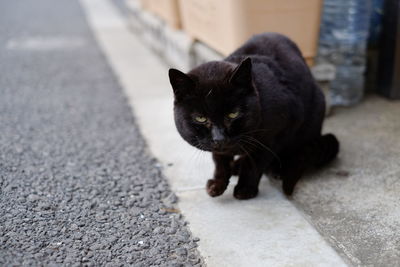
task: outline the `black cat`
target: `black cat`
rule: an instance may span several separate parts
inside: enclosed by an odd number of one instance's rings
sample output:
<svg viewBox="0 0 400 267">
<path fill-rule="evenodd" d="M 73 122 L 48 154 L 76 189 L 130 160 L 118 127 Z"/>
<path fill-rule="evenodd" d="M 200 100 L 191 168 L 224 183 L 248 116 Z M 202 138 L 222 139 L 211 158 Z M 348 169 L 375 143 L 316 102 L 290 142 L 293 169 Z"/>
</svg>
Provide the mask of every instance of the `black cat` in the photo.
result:
<svg viewBox="0 0 400 267">
<path fill-rule="evenodd" d="M 228 186 L 230 175 L 239 175 L 239 179 L 234 191 L 234 196 L 239 199 L 247 199 L 255 197 L 258 192 L 258 184 L 263 173 L 267 172 L 281 178 L 283 190 L 287 195 L 291 195 L 295 185 L 307 169 L 325 165 L 337 156 L 339 143 L 333 134 L 321 135 L 321 131 L 325 110 L 324 96 L 314 80 L 296 44 L 286 37 L 275 33 L 264 33 L 253 37 L 224 60 L 205 63 L 185 74 L 175 69 L 169 69 L 169 78 L 175 95 L 174 110 L 176 126 L 181 136 L 190 144 L 202 150 L 211 151 L 215 165 L 214 177 L 207 182 L 207 191 L 210 196 L 214 197 L 222 194 Z"/>
</svg>

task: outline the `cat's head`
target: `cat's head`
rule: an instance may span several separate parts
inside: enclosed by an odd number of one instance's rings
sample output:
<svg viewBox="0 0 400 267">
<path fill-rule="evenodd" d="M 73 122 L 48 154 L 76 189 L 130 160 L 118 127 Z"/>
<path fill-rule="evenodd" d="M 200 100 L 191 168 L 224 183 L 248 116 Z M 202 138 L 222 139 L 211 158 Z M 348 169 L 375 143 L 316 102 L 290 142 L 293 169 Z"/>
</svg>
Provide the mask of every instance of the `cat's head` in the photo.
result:
<svg viewBox="0 0 400 267">
<path fill-rule="evenodd" d="M 175 122 L 179 133 L 187 142 L 201 150 L 218 152 L 222 152 L 238 151 L 243 144 L 239 142 L 243 136 L 257 129 L 259 123 L 260 113 L 260 108 L 258 94 L 253 84 L 252 77 L 252 64 L 249 58 L 243 61 L 238 65 L 222 61 L 217 61 L 206 63 L 185 74 L 175 69 L 169 69 L 169 78 L 175 95 L 174 108 Z"/>
</svg>

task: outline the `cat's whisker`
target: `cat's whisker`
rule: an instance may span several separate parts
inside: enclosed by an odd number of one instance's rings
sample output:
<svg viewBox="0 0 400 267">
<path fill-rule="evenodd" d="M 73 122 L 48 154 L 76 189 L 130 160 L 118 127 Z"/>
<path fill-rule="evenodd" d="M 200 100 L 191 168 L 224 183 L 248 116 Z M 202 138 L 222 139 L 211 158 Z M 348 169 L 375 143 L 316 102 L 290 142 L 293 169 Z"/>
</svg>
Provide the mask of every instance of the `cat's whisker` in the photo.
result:
<svg viewBox="0 0 400 267">
<path fill-rule="evenodd" d="M 247 148 L 250 149 L 254 152 L 254 150 L 259 149 L 259 144 L 258 144 L 251 139 L 246 136 L 241 136 L 241 141 L 246 143 L 247 144 L 251 146 Z"/>
<path fill-rule="evenodd" d="M 256 143 L 268 151 L 279 161 L 280 167 L 282 167 L 281 159 L 279 157 L 273 150 L 253 137 L 245 135 L 242 135 L 243 137 L 248 139 L 248 141 L 252 141 Z"/>
<path fill-rule="evenodd" d="M 198 157 L 201 153 L 202 151 L 203 153 L 203 148 L 199 141 L 197 140 L 195 140 L 193 146 L 197 148 L 196 150 L 192 150 L 194 151 L 191 157 L 191 160 L 193 160 Z"/>
<path fill-rule="evenodd" d="M 181 161 L 186 161 L 190 164 L 197 159 L 196 158 L 196 157 L 198 153 L 198 152 L 197 148 L 195 151 L 194 149 L 192 153 L 190 153 L 190 156 L 185 158 L 185 154 L 183 153 L 180 158 Z"/>
<path fill-rule="evenodd" d="M 196 150 L 195 155 L 194 161 L 197 162 L 198 162 L 201 154 L 201 150 Z"/>
<path fill-rule="evenodd" d="M 256 129 L 258 130 L 254 130 L 242 133 L 244 135 L 250 134 L 252 133 L 267 132 L 271 132 L 271 129 Z"/>
<path fill-rule="evenodd" d="M 192 157 L 192 164 L 196 164 L 196 166 L 203 166 L 208 156 L 210 156 L 209 151 L 207 151 L 205 150 L 205 146 L 201 144 L 199 140 L 195 140 L 193 145 L 197 148 L 194 152 L 194 157 Z M 203 172 L 199 173 L 198 170 L 200 169 L 196 168 L 191 168 L 190 175 L 201 176 L 205 174 Z"/>
<path fill-rule="evenodd" d="M 201 161 L 204 160 L 204 154 L 208 154 L 206 153 L 201 149 L 201 144 L 200 144 L 196 141 L 194 141 L 196 149 L 193 149 L 192 152 L 189 157 L 188 157 L 183 154 L 182 155 L 180 158 L 181 161 L 185 161 L 188 166 L 192 165 L 194 166 L 201 165 Z M 189 172 L 188 175 L 192 176 L 193 175 L 198 175 L 197 169 L 195 168 L 188 168 Z"/>
<path fill-rule="evenodd" d="M 238 144 L 239 146 L 245 153 L 249 158 L 252 165 L 254 169 L 256 169 L 256 165 L 253 158 L 252 158 L 250 153 L 243 147 L 245 146 L 240 145 L 240 139 Z"/>
<path fill-rule="evenodd" d="M 252 138 L 254 141 L 267 150 L 278 160 L 280 167 L 282 167 L 282 163 L 280 157 L 269 147 L 257 140 L 258 139 Z"/>
<path fill-rule="evenodd" d="M 248 151 L 244 148 L 245 147 L 240 144 L 240 140 L 239 140 L 238 144 L 239 148 L 243 151 L 244 155 L 245 153 L 248 157 L 249 155 Z"/>
<path fill-rule="evenodd" d="M 244 139 L 241 139 L 238 141 L 251 152 L 255 151 L 254 150 L 255 147 L 256 149 L 256 145 Z M 248 146 L 246 147 L 246 145 L 250 145 Z"/>
</svg>

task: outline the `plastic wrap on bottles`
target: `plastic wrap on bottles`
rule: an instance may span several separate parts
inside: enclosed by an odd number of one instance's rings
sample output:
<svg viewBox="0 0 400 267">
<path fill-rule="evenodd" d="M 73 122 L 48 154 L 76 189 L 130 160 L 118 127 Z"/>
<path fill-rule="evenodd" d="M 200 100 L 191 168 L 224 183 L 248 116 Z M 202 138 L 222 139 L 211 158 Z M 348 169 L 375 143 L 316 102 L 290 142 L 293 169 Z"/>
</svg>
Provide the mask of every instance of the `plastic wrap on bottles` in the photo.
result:
<svg viewBox="0 0 400 267">
<path fill-rule="evenodd" d="M 383 14 L 383 8 L 384 0 L 372 0 L 372 6 L 370 22 L 369 30 L 369 34 L 368 45 L 371 46 L 375 46 L 379 45 L 381 31 Z"/>
<path fill-rule="evenodd" d="M 318 58 L 318 62 L 333 64 L 336 68 L 336 75 L 331 84 L 331 101 L 332 105 L 351 105 L 360 101 L 363 95 L 364 87 L 364 77 L 366 61 L 366 50 L 369 33 L 369 24 L 371 16 L 372 4 L 372 0 L 324 0 Z"/>
</svg>

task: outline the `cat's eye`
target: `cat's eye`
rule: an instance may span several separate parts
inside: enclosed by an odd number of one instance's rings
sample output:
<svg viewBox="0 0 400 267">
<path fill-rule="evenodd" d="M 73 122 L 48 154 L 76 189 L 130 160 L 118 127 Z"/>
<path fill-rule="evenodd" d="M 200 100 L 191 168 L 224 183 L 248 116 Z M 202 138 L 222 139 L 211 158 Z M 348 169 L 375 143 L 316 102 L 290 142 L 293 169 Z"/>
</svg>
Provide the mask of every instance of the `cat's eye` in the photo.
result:
<svg viewBox="0 0 400 267">
<path fill-rule="evenodd" d="M 194 118 L 197 122 L 202 123 L 203 123 L 207 122 L 207 118 L 203 116 L 195 116 Z"/>
<path fill-rule="evenodd" d="M 237 118 L 239 114 L 239 113 L 237 110 L 236 112 L 232 112 L 228 114 L 228 118 L 233 119 Z"/>
</svg>

